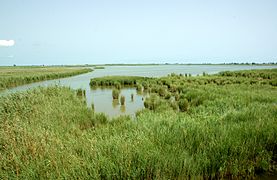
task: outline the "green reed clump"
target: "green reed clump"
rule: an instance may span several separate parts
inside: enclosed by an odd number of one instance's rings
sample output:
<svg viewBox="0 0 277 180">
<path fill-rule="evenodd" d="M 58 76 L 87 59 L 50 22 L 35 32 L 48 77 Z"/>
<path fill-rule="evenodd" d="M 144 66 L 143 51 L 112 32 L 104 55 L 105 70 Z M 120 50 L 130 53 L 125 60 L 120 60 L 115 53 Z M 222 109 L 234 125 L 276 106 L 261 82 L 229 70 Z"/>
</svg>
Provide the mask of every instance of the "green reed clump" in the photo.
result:
<svg viewBox="0 0 277 180">
<path fill-rule="evenodd" d="M 94 69 L 105 69 L 105 67 L 101 66 L 95 66 Z"/>
<path fill-rule="evenodd" d="M 93 111 L 94 113 L 95 109 L 95 106 L 93 102 L 91 105 L 92 112 Z"/>
<path fill-rule="evenodd" d="M 178 101 L 180 98 L 180 94 L 179 93 L 175 93 L 174 95 L 175 101 Z"/>
<path fill-rule="evenodd" d="M 76 90 L 76 92 L 77 96 L 84 97 L 86 96 L 86 91 L 82 89 L 80 89 L 80 88 Z"/>
<path fill-rule="evenodd" d="M 115 82 L 114 84 L 115 88 L 119 89 L 120 91 L 121 87 L 121 84 L 119 82 Z"/>
<path fill-rule="evenodd" d="M 142 81 L 142 86 L 144 87 L 142 87 L 144 91 L 148 91 L 150 87 L 149 82 L 145 81 Z"/>
<path fill-rule="evenodd" d="M 167 92 L 166 92 L 164 96 L 165 99 L 168 100 L 171 98 L 171 93 Z"/>
<path fill-rule="evenodd" d="M 136 90 L 139 92 L 142 92 L 143 90 L 143 86 L 141 84 L 137 84 L 136 86 Z"/>
<path fill-rule="evenodd" d="M 131 101 L 134 101 L 134 94 L 132 92 L 131 97 Z"/>
<path fill-rule="evenodd" d="M 269 84 L 273 86 L 277 86 L 277 78 L 275 79 L 270 81 Z"/>
<path fill-rule="evenodd" d="M 115 84 L 120 83 L 121 86 L 134 86 L 140 83 L 140 84 L 145 81 L 151 81 L 152 78 L 145 77 L 131 76 L 105 76 L 107 77 L 94 78 L 90 80 L 90 86 L 115 86 Z"/>
<path fill-rule="evenodd" d="M 171 106 L 173 110 L 178 111 L 179 110 L 179 106 L 177 101 L 172 101 L 170 102 L 170 106 Z"/>
<path fill-rule="evenodd" d="M 167 89 L 163 86 L 161 86 L 158 90 L 158 92 L 159 96 L 164 97 L 165 97 L 167 93 Z"/>
<path fill-rule="evenodd" d="M 253 70 L 249 70 L 231 71 L 224 71 L 219 73 L 220 76 L 236 77 L 249 78 L 253 78 L 270 79 L 276 79 L 277 77 L 277 70 L 276 68 L 274 69 L 269 69 Z"/>
<path fill-rule="evenodd" d="M 42 67 L 36 66 L 34 67 L 0 67 L 0 90 L 25 84 L 46 80 L 53 79 L 62 78 L 76 75 L 84 73 L 90 72 L 93 70 L 89 68 L 82 68 L 60 67 Z"/>
<path fill-rule="evenodd" d="M 121 95 L 120 100 L 121 106 L 124 106 L 125 104 L 125 96 Z"/>
<path fill-rule="evenodd" d="M 95 118 L 94 116 L 96 124 L 104 124 L 108 123 L 108 117 L 103 113 L 99 113 L 95 114 Z"/>
<path fill-rule="evenodd" d="M 112 95 L 113 99 L 119 99 L 119 97 L 120 91 L 117 89 L 113 89 L 112 91 Z"/>
<path fill-rule="evenodd" d="M 178 102 L 179 110 L 183 112 L 188 111 L 189 105 L 188 100 L 186 99 L 180 99 Z"/>
<path fill-rule="evenodd" d="M 157 108 L 161 105 L 161 101 L 159 97 L 160 96 L 158 96 L 155 94 L 151 94 L 150 97 L 147 97 L 144 102 L 145 109 L 146 108 L 147 108 L 151 110 L 157 110 Z"/>
</svg>

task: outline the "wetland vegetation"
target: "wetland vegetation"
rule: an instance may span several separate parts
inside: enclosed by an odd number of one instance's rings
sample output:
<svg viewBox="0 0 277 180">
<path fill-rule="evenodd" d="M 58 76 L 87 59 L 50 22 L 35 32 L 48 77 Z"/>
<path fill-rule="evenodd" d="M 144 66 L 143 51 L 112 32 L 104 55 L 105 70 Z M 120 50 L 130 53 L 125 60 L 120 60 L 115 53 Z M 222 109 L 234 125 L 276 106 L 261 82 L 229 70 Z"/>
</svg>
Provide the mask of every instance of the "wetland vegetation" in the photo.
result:
<svg viewBox="0 0 277 180">
<path fill-rule="evenodd" d="M 43 67 L 39 66 L 29 67 L 25 66 L 27 67 L 0 67 L 0 90 L 1 90 L 16 86 L 45 80 L 61 78 L 72 76 L 84 73 L 90 72 L 93 70 L 89 68 L 84 68 L 57 67 Z"/>
<path fill-rule="evenodd" d="M 144 102 L 145 109 L 138 111 L 134 119 L 125 116 L 109 119 L 102 113 L 95 113 L 93 108 L 88 108 L 85 103 L 84 92 L 80 90 L 74 91 L 68 88 L 55 86 L 46 88 L 38 88 L 25 92 L 12 94 L 0 98 L 0 162 L 1 166 L 0 173 L 0 179 L 15 178 L 33 179 L 42 178 L 62 179 L 66 178 L 121 179 L 184 179 L 195 178 L 199 179 L 210 178 L 253 178 L 260 174 L 276 173 L 277 149 L 277 89 L 276 85 L 277 69 L 270 70 L 259 70 L 228 72 L 222 72 L 215 75 L 209 75 L 193 77 L 177 74 L 171 74 L 166 77 L 154 78 L 131 76 L 111 76 L 91 79 L 90 83 L 91 87 L 111 87 L 118 102 L 119 96 L 121 103 L 126 101 L 124 95 L 120 95 L 120 88 L 131 87 L 148 94 Z"/>
</svg>

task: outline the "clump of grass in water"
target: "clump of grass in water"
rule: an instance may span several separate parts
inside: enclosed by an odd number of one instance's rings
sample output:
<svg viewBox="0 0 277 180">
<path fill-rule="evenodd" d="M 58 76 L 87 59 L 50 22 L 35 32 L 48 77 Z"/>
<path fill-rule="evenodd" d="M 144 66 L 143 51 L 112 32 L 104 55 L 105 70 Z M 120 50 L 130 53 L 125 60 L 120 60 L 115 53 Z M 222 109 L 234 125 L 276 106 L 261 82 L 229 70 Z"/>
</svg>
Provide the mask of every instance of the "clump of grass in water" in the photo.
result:
<svg viewBox="0 0 277 180">
<path fill-rule="evenodd" d="M 125 96 L 121 95 L 120 100 L 121 105 L 124 106 L 125 104 Z"/>
<path fill-rule="evenodd" d="M 133 103 L 134 99 L 134 94 L 131 94 L 131 100 Z"/>
<path fill-rule="evenodd" d="M 112 91 L 112 95 L 113 99 L 119 99 L 119 97 L 120 91 L 117 89 L 113 89 Z"/>
<path fill-rule="evenodd" d="M 92 112 L 93 111 L 94 113 L 95 109 L 95 106 L 93 102 L 91 105 Z"/>
<path fill-rule="evenodd" d="M 86 97 L 86 91 L 80 88 L 81 89 L 77 89 L 76 92 L 77 96 L 84 97 Z"/>
</svg>

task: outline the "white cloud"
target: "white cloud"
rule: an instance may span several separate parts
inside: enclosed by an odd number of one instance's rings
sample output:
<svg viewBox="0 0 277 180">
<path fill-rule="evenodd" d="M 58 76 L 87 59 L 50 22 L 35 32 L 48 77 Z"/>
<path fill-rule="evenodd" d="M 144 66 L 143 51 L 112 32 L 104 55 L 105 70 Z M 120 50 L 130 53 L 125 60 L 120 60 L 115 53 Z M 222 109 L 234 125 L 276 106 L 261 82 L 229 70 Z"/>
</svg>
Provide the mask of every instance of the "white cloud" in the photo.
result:
<svg viewBox="0 0 277 180">
<path fill-rule="evenodd" d="M 13 46 L 14 46 L 15 42 L 14 40 L 0 40 L 0 46 L 8 47 Z"/>
</svg>

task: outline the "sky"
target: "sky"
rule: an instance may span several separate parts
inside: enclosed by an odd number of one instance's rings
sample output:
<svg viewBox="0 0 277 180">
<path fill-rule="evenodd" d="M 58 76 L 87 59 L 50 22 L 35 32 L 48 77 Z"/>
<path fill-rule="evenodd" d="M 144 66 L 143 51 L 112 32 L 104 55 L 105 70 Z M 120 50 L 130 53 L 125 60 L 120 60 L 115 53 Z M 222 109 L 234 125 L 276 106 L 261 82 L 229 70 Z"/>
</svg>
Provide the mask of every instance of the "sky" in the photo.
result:
<svg viewBox="0 0 277 180">
<path fill-rule="evenodd" d="M 97 0 L 0 0 L 0 65 L 26 65 L 79 64 L 128 63 L 217 63 L 240 62 L 277 62 L 277 0 L 271 0 Z"/>
</svg>

